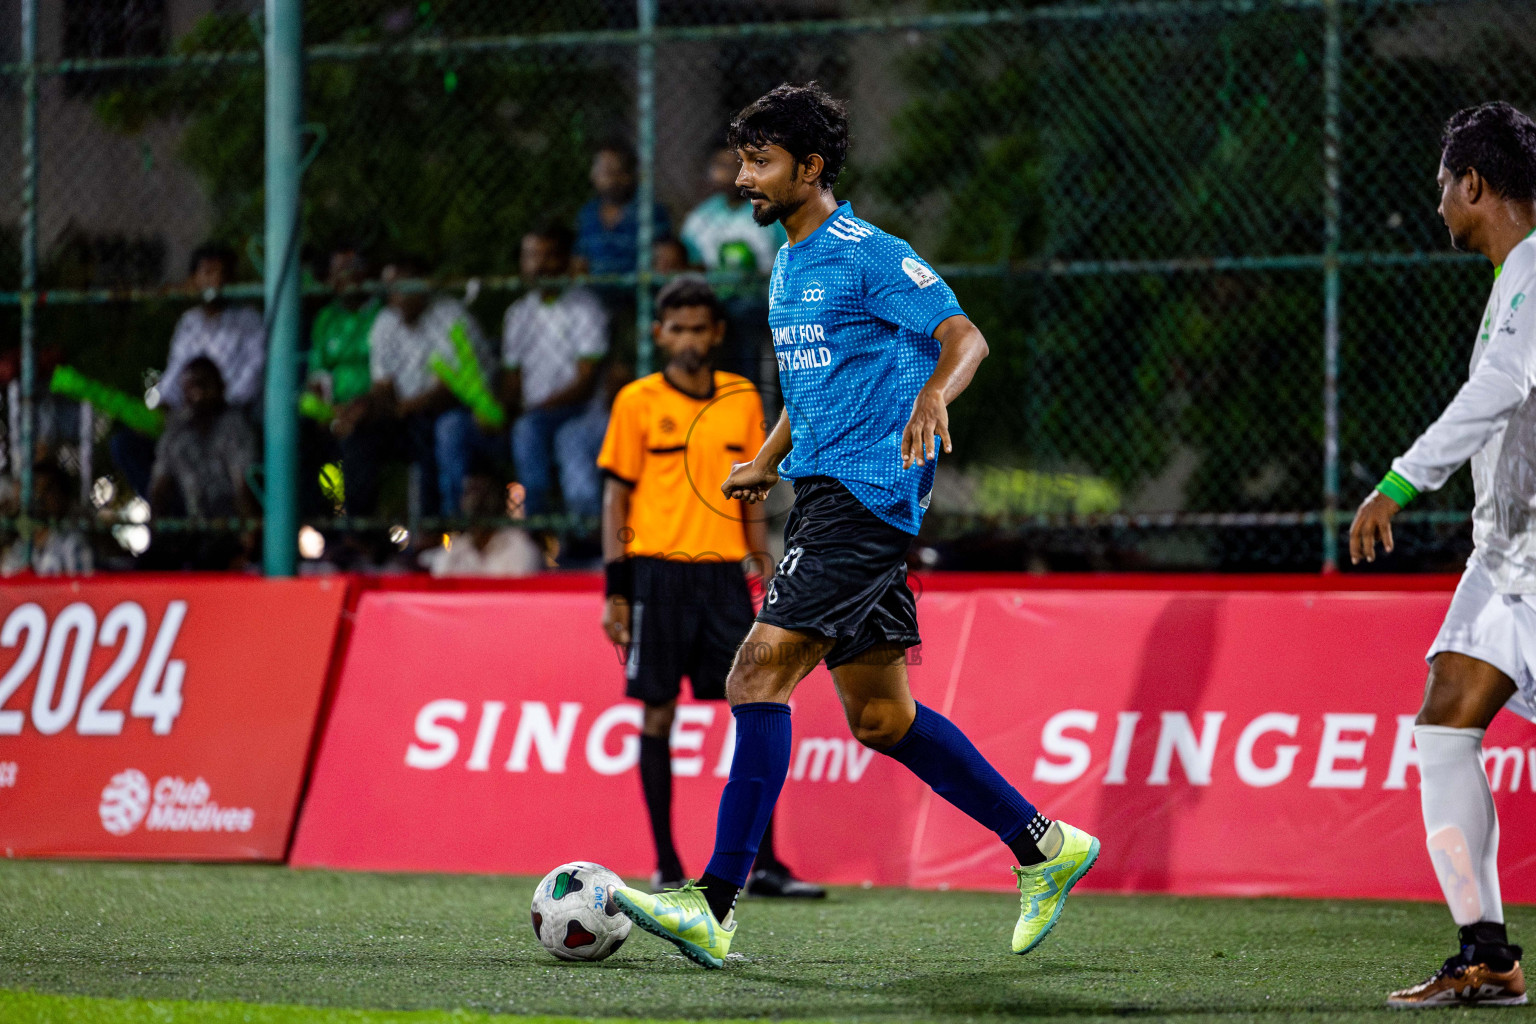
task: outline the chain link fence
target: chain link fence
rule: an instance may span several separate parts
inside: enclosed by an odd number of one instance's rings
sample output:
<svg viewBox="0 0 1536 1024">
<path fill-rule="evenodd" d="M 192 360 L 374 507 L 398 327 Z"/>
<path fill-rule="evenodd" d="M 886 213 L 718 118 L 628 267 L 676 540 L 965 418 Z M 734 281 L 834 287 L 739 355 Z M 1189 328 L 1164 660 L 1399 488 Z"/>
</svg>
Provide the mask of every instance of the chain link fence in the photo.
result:
<svg viewBox="0 0 1536 1024">
<path fill-rule="evenodd" d="M 1454 109 L 1495 98 L 1536 110 L 1536 7 L 1492 0 L 1234 0 L 1056 3 L 661 0 L 652 24 L 646 0 L 328 0 L 304 5 L 306 164 L 301 199 L 306 326 L 343 290 L 350 310 L 382 298 L 381 268 L 460 304 L 486 335 L 493 388 L 510 307 L 534 290 L 553 300 L 576 271 L 604 308 L 603 342 L 581 407 L 596 416 L 624 378 L 656 366 L 644 326 L 655 287 L 683 265 L 703 263 L 731 305 L 727 365 L 757 380 L 772 410 L 776 383 L 761 299 L 766 260 L 698 248 L 682 226 L 712 192 L 709 170 L 730 114 L 779 82 L 816 79 L 849 102 L 854 142 L 840 193 L 867 219 L 907 239 L 948 278 L 993 350 L 971 389 L 951 411 L 955 454 L 945 460 L 919 549 L 926 562 L 950 568 L 1315 570 L 1337 562 L 1351 509 L 1463 380 L 1490 268 L 1450 249 L 1435 210 L 1439 128 Z M 218 240 L 237 257 L 227 299 L 259 307 L 263 205 L 262 12 L 256 0 L 8 0 L 0 5 L 0 147 L 22 171 L 0 195 L 0 334 L 6 380 L 5 508 L 13 533 L 76 514 L 98 532 L 97 564 L 124 563 L 149 540 L 149 511 L 124 463 L 123 425 L 47 391 L 52 367 L 63 364 L 133 397 L 156 394 L 177 320 L 200 300 L 185 284 L 198 245 Z M 333 435 L 309 420 L 303 433 L 304 517 L 332 547 L 397 524 L 396 541 L 493 508 L 432 502 L 433 474 L 385 471 L 372 508 L 349 507 L 325 469 L 341 462 Z M 1464 474 L 1404 515 L 1394 568 L 1451 569 L 1466 557 L 1471 484 Z M 637 200 L 627 263 L 583 237 L 605 151 L 661 206 L 649 219 Z M 583 498 L 559 492 L 571 472 L 554 451 L 552 497 L 528 504 L 564 537 L 563 555 L 582 557 Z M 527 462 L 503 433 L 464 459 L 524 480 Z M 527 262 L 541 239 L 561 248 L 556 225 L 574 228 L 576 264 Z M 337 281 L 332 254 L 361 253 L 367 269 Z M 155 511 L 155 535 L 207 529 Z M 394 437 L 383 448 L 400 463 L 422 438 Z M 28 10 L 36 17 L 36 56 L 18 45 Z M 315 394 L 340 406 L 334 377 Z M 530 363 L 517 397 L 532 405 Z M 17 482 L 41 465 L 46 487 Z"/>
</svg>

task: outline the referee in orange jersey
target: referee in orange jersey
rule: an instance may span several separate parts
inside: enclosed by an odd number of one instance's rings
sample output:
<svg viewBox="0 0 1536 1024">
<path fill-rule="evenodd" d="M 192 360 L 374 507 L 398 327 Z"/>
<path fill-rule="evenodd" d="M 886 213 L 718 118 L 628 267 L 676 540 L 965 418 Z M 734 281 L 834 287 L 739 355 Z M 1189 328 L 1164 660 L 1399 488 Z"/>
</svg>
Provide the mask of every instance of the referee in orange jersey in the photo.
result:
<svg viewBox="0 0 1536 1024">
<path fill-rule="evenodd" d="M 726 330 L 723 306 L 706 281 L 692 276 L 674 279 L 657 294 L 652 334 L 667 362 L 663 370 L 630 383 L 616 397 L 598 463 L 606 477 L 603 501 L 603 544 L 607 581 L 603 628 L 613 642 L 626 646 L 626 695 L 645 704 L 640 740 L 640 776 L 658 856 L 652 889 L 681 885 L 686 876 L 674 845 L 671 824 L 672 777 L 670 735 L 683 675 L 688 677 L 695 700 L 724 700 L 726 677 L 736 651 L 753 624 L 754 612 L 743 570 L 755 561 L 766 579 L 773 571 L 763 519 L 752 516 L 740 501 L 722 498 L 718 484 L 737 462 L 750 458 L 764 442 L 765 426 L 760 396 L 749 380 L 711 367 Z M 821 897 L 825 890 L 796 878 L 775 856 L 771 822 L 748 885 L 748 893 L 769 896 Z"/>
</svg>

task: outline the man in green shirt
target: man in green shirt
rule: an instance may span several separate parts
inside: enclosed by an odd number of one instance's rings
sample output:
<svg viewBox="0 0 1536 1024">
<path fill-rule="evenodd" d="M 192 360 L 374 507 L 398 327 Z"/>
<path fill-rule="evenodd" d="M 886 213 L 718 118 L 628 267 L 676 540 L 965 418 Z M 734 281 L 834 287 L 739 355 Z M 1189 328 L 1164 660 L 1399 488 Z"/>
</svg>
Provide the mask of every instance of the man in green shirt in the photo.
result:
<svg viewBox="0 0 1536 1024">
<path fill-rule="evenodd" d="M 339 247 L 331 253 L 326 282 L 337 292 L 333 300 L 317 314 L 312 327 L 307 386 L 340 409 L 362 398 L 370 391 L 369 334 L 382 302 L 379 297 L 354 290 L 368 278 L 367 260 L 354 247 Z"/>
</svg>

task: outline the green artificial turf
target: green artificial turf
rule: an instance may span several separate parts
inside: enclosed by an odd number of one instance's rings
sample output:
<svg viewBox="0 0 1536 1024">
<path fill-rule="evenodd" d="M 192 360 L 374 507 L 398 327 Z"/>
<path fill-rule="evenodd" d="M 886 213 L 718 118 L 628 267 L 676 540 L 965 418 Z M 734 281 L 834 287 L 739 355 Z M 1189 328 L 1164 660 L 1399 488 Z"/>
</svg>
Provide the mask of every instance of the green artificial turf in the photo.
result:
<svg viewBox="0 0 1536 1024">
<path fill-rule="evenodd" d="M 1006 895 L 837 889 L 825 903 L 746 902 L 732 961 L 726 970 L 706 973 L 638 929 L 614 958 L 598 964 L 559 964 L 536 944 L 526 918 L 532 879 L 294 871 L 279 867 L 0 861 L 0 989 L 143 1000 L 211 1001 L 205 1015 L 161 1003 L 54 1003 L 79 1009 L 53 1015 L 31 995 L 0 995 L 0 1019 L 30 1021 L 296 1021 L 332 1024 L 479 1022 L 487 1014 L 686 1019 L 752 1018 L 878 1021 L 1114 1020 L 1129 1016 L 1207 1021 L 1355 1020 L 1381 1014 L 1385 991 L 1424 978 L 1449 951 L 1455 935 L 1442 905 L 1075 895 L 1053 936 L 1028 958 L 1007 952 L 1017 904 Z M 329 1009 L 462 1011 L 416 1017 L 336 1014 Z M 1530 936 L 1536 910 L 1510 907 L 1512 938 Z M 292 1005 L 329 1008 L 312 1014 Z"/>
<path fill-rule="evenodd" d="M 602 1021 L 589 1018 L 490 1015 L 464 1011 L 373 1011 L 243 1003 L 148 1000 L 118 1000 L 0 990 L 0 1020 L 8 1024 L 632 1024 L 632 1019 Z M 683 1022 L 657 1022 L 652 1024 L 684 1024 Z"/>
</svg>

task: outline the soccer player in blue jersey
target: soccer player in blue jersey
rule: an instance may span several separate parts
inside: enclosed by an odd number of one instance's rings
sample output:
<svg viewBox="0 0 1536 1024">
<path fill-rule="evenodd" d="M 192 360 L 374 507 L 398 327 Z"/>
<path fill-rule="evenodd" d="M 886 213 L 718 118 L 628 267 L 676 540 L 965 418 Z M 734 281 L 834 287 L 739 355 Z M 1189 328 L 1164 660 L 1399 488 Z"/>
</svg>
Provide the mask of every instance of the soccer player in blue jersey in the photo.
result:
<svg viewBox="0 0 1536 1024">
<path fill-rule="evenodd" d="M 686 956 L 705 967 L 722 967 L 735 933 L 734 908 L 788 771 L 791 750 L 789 696 L 817 662 L 826 660 L 856 739 L 903 764 L 947 800 L 995 833 L 1013 852 L 1022 909 L 1011 940 L 1014 953 L 1029 953 L 1056 923 L 1067 894 L 1098 858 L 1098 839 L 1043 815 L 995 770 L 951 721 L 913 700 L 908 684 L 905 649 L 920 643 L 915 602 L 906 580 L 906 554 L 930 497 L 939 447 L 951 451 L 946 407 L 967 387 L 988 347 L 945 283 L 905 242 L 860 219 L 831 192 L 847 156 L 848 132 L 844 106 L 813 84 L 779 86 L 742 111 L 731 124 L 730 143 L 743 161 L 737 181 L 759 223 L 782 222 L 789 240 L 776 257 L 770 283 L 770 319 L 785 411 L 754 459 L 736 465 L 721 488 L 728 497 L 761 502 L 782 475 L 794 483 L 796 502 L 786 526 L 786 553 L 725 684 L 737 727 L 734 757 L 720 805 L 714 854 L 700 882 L 656 895 L 620 888 L 615 901 L 639 926 L 677 945 Z"/>
</svg>

